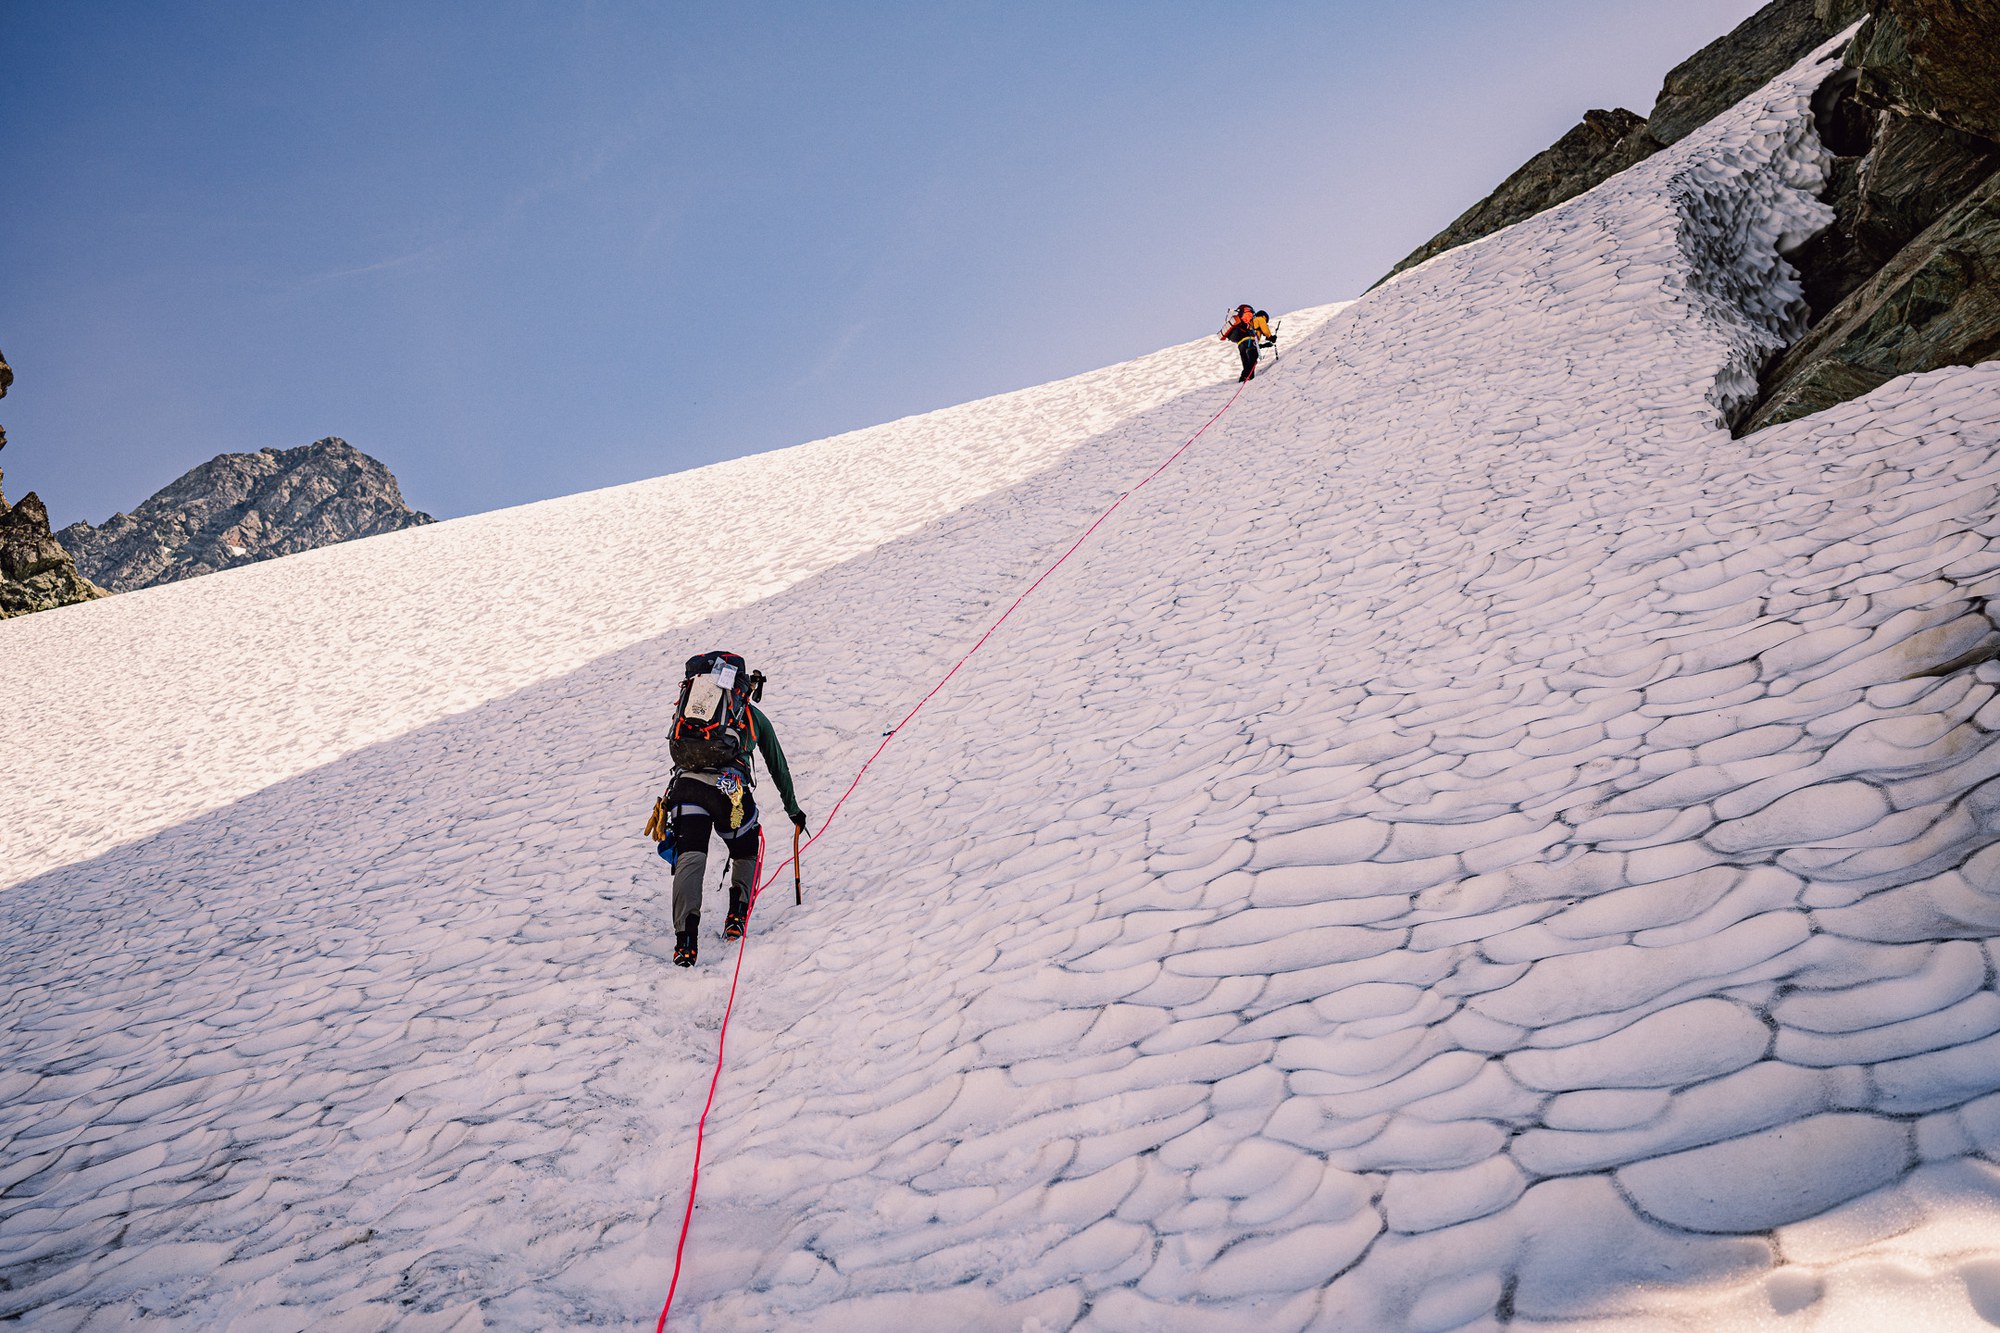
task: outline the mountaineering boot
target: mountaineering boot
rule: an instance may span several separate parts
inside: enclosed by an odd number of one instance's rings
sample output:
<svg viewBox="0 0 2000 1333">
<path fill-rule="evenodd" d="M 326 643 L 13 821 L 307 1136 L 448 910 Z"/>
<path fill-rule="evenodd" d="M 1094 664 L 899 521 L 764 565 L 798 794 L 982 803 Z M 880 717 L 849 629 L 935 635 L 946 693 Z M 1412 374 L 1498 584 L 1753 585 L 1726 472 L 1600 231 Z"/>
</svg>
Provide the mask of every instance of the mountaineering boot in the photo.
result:
<svg viewBox="0 0 2000 1333">
<path fill-rule="evenodd" d="M 757 862 L 755 856 L 731 858 L 729 908 L 722 935 L 725 940 L 738 940 L 745 934 L 750 900 L 754 885 Z"/>
<path fill-rule="evenodd" d="M 693 912 L 684 917 L 680 927 L 676 930 L 673 962 L 676 966 L 689 967 L 695 965 L 698 957 L 698 936 L 699 912 Z"/>
</svg>

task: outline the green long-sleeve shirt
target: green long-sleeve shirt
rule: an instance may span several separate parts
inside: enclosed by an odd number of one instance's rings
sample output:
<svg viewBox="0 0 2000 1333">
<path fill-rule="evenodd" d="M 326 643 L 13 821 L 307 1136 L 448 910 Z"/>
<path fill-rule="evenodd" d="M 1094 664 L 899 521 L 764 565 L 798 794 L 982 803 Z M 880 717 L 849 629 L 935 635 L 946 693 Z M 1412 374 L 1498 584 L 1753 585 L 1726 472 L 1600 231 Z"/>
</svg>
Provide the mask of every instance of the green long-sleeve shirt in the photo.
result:
<svg viewBox="0 0 2000 1333">
<path fill-rule="evenodd" d="M 758 750 L 779 792 L 787 815 L 796 820 L 801 814 L 788 764 L 775 732 L 766 715 L 754 704 L 749 705 Z"/>
</svg>

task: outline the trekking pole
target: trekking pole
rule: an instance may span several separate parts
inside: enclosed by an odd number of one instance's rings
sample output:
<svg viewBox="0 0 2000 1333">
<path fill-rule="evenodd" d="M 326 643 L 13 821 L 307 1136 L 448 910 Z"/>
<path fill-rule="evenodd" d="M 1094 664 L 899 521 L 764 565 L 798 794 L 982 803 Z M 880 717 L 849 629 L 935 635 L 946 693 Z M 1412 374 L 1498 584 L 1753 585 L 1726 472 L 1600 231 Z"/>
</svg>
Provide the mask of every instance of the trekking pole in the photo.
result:
<svg viewBox="0 0 2000 1333">
<path fill-rule="evenodd" d="M 800 863 L 801 841 L 803 830 L 800 826 L 794 825 L 794 848 L 793 863 L 795 875 L 795 905 L 802 905 L 802 881 Z"/>
<path fill-rule="evenodd" d="M 1277 350 L 1277 336 L 1282 327 L 1282 317 L 1272 327 L 1271 347 L 1273 365 L 1279 361 L 1279 354 Z"/>
</svg>

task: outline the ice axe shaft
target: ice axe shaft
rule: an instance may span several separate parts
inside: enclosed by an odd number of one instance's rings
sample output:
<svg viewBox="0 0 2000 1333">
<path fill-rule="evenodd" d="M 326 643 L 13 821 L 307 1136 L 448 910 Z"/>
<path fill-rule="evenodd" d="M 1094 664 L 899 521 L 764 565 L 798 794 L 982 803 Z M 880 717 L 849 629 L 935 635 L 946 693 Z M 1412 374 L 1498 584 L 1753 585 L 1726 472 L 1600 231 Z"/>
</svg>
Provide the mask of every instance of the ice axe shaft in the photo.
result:
<svg viewBox="0 0 2000 1333">
<path fill-rule="evenodd" d="M 800 863 L 802 827 L 795 824 L 794 829 L 794 851 L 793 860 L 795 884 L 795 905 L 802 905 L 802 875 Z"/>
</svg>

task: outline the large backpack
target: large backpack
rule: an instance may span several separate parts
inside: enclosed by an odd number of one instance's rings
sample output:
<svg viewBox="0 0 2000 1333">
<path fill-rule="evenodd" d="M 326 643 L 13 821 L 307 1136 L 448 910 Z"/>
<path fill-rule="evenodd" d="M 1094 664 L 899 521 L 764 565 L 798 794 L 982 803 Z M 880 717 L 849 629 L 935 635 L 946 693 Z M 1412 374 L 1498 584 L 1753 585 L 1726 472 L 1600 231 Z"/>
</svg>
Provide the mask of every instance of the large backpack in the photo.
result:
<svg viewBox="0 0 2000 1333">
<path fill-rule="evenodd" d="M 749 706 L 761 678 L 746 672 L 744 659 L 733 653 L 717 651 L 688 658 L 684 680 L 669 737 L 670 755 L 677 770 L 714 773 L 731 768 L 748 777 L 750 752 L 756 739 Z"/>
</svg>

